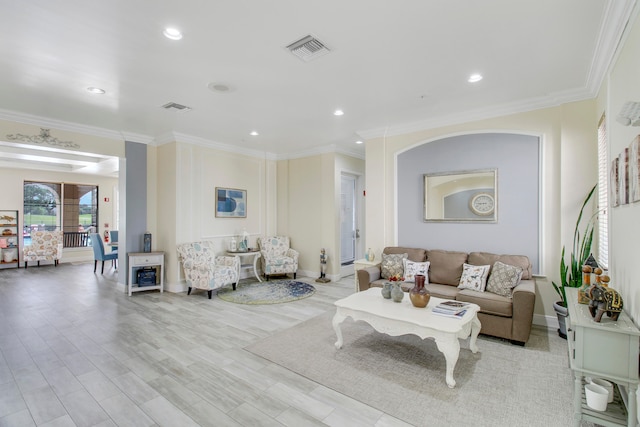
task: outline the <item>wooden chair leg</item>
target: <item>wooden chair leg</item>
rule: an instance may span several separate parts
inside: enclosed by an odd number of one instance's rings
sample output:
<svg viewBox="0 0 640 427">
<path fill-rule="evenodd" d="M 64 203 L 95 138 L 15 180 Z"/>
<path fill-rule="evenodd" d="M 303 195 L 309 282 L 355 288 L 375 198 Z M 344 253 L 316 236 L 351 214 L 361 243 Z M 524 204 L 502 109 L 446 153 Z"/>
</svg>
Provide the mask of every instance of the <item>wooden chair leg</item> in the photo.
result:
<svg viewBox="0 0 640 427">
<path fill-rule="evenodd" d="M 104 265 L 105 263 L 103 259 L 102 264 L 101 274 L 104 274 Z"/>
<path fill-rule="evenodd" d="M 212 290 L 208 290 L 207 293 L 208 291 L 208 299 L 211 299 L 212 295 Z"/>
<path fill-rule="evenodd" d="M 265 281 L 269 281 L 269 275 L 265 274 Z"/>
<path fill-rule="evenodd" d="M 94 260 L 94 273 L 96 272 L 97 268 L 97 264 L 98 260 Z"/>
<path fill-rule="evenodd" d="M 28 261 L 25 261 L 25 269 L 27 269 L 28 265 Z"/>
<path fill-rule="evenodd" d="M 233 283 L 232 282 L 232 287 L 234 291 L 236 290 L 237 286 L 237 282 Z"/>
<path fill-rule="evenodd" d="M 187 295 L 190 295 L 192 288 L 190 287 L 188 287 L 188 291 Z"/>
<path fill-rule="evenodd" d="M 294 272 L 293 275 L 293 279 L 296 279 L 296 272 Z"/>
</svg>

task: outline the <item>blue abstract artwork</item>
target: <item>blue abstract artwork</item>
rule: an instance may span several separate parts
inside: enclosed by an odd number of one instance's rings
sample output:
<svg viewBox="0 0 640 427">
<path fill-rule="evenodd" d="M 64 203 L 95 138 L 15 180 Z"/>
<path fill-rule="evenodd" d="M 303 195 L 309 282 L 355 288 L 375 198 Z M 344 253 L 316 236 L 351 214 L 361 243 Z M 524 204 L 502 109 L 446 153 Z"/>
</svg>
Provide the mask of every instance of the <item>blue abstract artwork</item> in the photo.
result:
<svg viewBox="0 0 640 427">
<path fill-rule="evenodd" d="M 217 187 L 216 190 L 216 217 L 229 218 L 246 218 L 246 190 L 242 190 Z"/>
</svg>

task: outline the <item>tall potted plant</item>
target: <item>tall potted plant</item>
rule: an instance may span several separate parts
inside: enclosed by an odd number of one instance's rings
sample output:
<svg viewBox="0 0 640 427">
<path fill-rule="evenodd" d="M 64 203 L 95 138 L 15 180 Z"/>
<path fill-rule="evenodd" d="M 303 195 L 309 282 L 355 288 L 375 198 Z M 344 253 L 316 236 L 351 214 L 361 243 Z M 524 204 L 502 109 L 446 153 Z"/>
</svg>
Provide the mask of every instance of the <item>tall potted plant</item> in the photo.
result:
<svg viewBox="0 0 640 427">
<path fill-rule="evenodd" d="M 594 231 L 594 219 L 597 213 L 592 216 L 587 223 L 584 231 L 581 236 L 580 227 L 585 208 L 595 192 L 597 185 L 591 189 L 584 201 L 578 216 L 574 232 L 573 245 L 569 265 L 565 261 L 565 246 L 562 250 L 560 265 L 560 284 L 552 283 L 553 287 L 560 296 L 561 300 L 554 303 L 554 308 L 558 318 L 559 326 L 558 333 L 561 337 L 566 339 L 566 326 L 565 319 L 568 314 L 565 289 L 568 287 L 573 287 L 577 288 L 582 286 L 582 267 L 591 253 L 591 249 Z"/>
</svg>

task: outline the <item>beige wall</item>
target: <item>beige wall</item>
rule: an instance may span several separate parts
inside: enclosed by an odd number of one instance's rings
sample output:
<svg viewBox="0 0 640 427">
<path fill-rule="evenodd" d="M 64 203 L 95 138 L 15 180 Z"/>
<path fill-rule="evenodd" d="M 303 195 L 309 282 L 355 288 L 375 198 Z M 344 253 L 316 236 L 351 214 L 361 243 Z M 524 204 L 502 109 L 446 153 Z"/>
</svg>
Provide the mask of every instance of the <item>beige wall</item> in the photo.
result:
<svg viewBox="0 0 640 427">
<path fill-rule="evenodd" d="M 555 315 L 552 305 L 557 299 L 557 295 L 551 285 L 551 281 L 558 281 L 560 253 L 563 244 L 571 245 L 573 228 L 582 200 L 595 181 L 597 175 L 594 169 L 597 156 L 597 137 L 593 120 L 595 113 L 595 99 L 539 110 L 401 135 L 375 139 L 366 142 L 366 213 L 366 242 L 379 256 L 383 247 L 398 244 L 396 233 L 397 228 L 395 195 L 396 183 L 396 154 L 410 147 L 452 135 L 485 132 L 498 132 L 503 131 L 541 136 L 542 146 L 541 218 L 542 224 L 541 245 L 542 249 L 541 266 L 542 276 L 537 279 L 538 291 L 535 310 L 537 323 L 553 322 Z"/>
<path fill-rule="evenodd" d="M 364 172 L 364 161 L 350 156 L 334 153 L 326 153 L 314 156 L 278 161 L 278 172 L 279 189 L 278 198 L 278 234 L 288 235 L 291 239 L 293 247 L 300 252 L 299 273 L 318 278 L 320 271 L 320 250 L 324 248 L 328 257 L 327 266 L 327 276 L 333 280 L 340 278 L 340 238 L 341 176 L 343 172 L 362 176 Z"/>
</svg>

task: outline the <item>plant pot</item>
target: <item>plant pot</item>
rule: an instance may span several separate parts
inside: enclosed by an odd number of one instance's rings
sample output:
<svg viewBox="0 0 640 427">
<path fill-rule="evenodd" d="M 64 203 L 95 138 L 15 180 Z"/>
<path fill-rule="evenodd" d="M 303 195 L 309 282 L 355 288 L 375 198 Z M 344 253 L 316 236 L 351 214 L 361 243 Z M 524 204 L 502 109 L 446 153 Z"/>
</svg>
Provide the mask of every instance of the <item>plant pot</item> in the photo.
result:
<svg viewBox="0 0 640 427">
<path fill-rule="evenodd" d="M 568 309 L 562 305 L 562 301 L 558 301 L 553 304 L 555 311 L 557 315 L 559 326 L 558 333 L 561 338 L 567 339 L 566 321 L 565 320 L 568 315 Z"/>
</svg>

